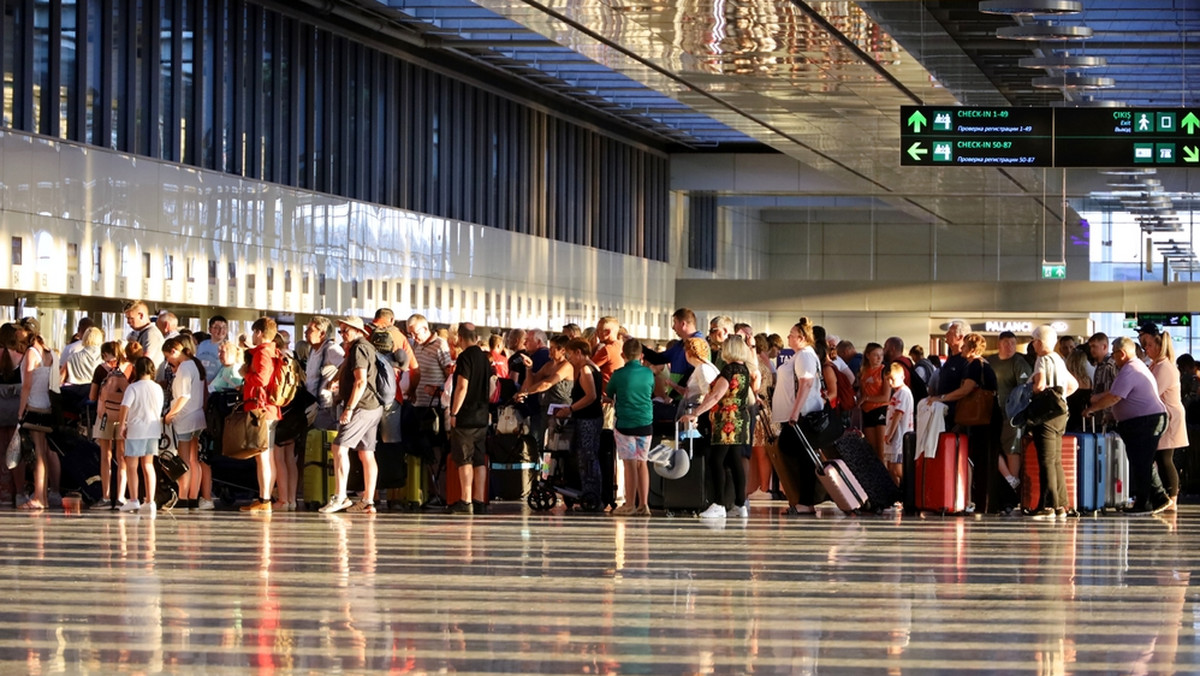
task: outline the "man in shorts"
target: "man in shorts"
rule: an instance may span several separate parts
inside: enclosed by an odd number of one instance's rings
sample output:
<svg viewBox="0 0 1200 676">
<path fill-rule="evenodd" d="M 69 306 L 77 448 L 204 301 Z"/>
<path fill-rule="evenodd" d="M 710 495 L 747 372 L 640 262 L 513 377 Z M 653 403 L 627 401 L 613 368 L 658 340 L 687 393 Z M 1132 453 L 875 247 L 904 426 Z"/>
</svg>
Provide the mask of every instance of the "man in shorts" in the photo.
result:
<svg viewBox="0 0 1200 676">
<path fill-rule="evenodd" d="M 320 510 L 323 514 L 344 511 L 375 513 L 374 495 L 379 470 L 374 455 L 378 429 L 383 409 L 375 393 L 376 351 L 368 339 L 368 333 L 361 318 L 354 316 L 340 318 L 338 331 L 343 340 L 344 360 L 340 369 L 335 401 L 342 406 L 337 428 L 337 435 L 332 444 L 337 491 Z M 363 467 L 364 490 L 358 502 L 352 503 L 347 496 L 347 483 L 350 466 L 348 453 L 351 448 L 357 450 Z"/>
<path fill-rule="evenodd" d="M 613 373 L 606 386 L 604 393 L 615 402 L 615 422 L 614 438 L 617 457 L 624 462 L 625 490 L 626 502 L 612 511 L 614 515 L 649 516 L 648 498 L 649 478 L 647 456 L 653 431 L 653 410 L 652 399 L 655 382 L 654 372 L 641 362 L 643 347 L 637 339 L 630 339 L 623 342 L 622 351 L 624 365 Z"/>
<path fill-rule="evenodd" d="M 489 420 L 489 382 L 493 372 L 488 355 L 479 347 L 475 324 L 465 322 L 458 324 L 457 335 L 461 351 L 456 359 L 449 413 L 449 436 L 451 456 L 457 468 L 463 498 L 447 507 L 447 512 L 461 514 L 486 513 L 486 439 Z"/>
</svg>

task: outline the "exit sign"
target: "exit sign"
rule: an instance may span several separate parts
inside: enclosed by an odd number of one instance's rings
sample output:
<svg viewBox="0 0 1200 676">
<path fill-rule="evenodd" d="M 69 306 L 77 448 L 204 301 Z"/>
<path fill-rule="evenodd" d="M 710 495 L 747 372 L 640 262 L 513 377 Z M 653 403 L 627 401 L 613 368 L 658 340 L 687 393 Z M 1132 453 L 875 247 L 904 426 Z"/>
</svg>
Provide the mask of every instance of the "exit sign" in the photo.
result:
<svg viewBox="0 0 1200 676">
<path fill-rule="evenodd" d="M 1051 264 L 1043 263 L 1041 268 L 1043 279 L 1054 279 L 1065 280 L 1066 276 L 1066 264 Z"/>
</svg>

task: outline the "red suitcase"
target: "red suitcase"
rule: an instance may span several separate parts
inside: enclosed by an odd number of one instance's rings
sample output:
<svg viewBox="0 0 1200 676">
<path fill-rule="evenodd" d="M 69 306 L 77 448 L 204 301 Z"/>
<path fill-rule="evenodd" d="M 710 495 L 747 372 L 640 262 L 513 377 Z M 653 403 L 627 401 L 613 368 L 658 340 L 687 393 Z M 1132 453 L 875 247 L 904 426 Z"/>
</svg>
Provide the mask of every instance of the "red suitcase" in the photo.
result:
<svg viewBox="0 0 1200 676">
<path fill-rule="evenodd" d="M 922 456 L 917 459 L 915 473 L 917 506 L 919 510 L 938 511 L 944 513 L 960 513 L 966 510 L 970 491 L 967 435 L 944 432 L 939 435 L 935 457 Z"/>
<path fill-rule="evenodd" d="M 1035 447 L 1031 439 L 1027 439 L 1024 445 L 1020 481 L 1021 508 L 1031 512 L 1040 508 L 1041 487 L 1040 482 L 1040 468 Z M 1077 489 L 1076 460 L 1078 453 L 1076 436 L 1067 435 L 1063 437 L 1062 459 L 1067 491 L 1067 509 L 1073 511 L 1077 510 Z"/>
</svg>

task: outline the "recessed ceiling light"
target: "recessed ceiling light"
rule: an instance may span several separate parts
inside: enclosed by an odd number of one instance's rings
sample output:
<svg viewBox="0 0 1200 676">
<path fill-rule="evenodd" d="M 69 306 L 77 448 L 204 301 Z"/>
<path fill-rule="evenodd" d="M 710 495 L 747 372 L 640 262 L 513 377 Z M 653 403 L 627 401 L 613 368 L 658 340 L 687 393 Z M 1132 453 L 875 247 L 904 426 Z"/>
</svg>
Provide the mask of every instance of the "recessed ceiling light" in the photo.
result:
<svg viewBox="0 0 1200 676">
<path fill-rule="evenodd" d="M 1085 40 L 1094 36 L 1091 27 L 1082 26 L 1060 25 L 1039 22 L 1014 26 L 999 27 L 996 32 L 996 37 L 1001 39 L 1033 41 L 1066 41 Z"/>
<path fill-rule="evenodd" d="M 1120 176 L 1151 176 L 1156 174 L 1157 170 L 1153 168 L 1111 168 L 1098 170 L 1098 173 L 1105 175 Z"/>
<path fill-rule="evenodd" d="M 1080 13 L 1083 8 L 1083 3 L 1077 0 L 981 0 L 978 7 L 980 12 L 990 14 L 999 14 L 1017 16 L 1059 15 Z"/>
<path fill-rule="evenodd" d="M 1081 75 L 1070 73 L 1064 73 L 1057 75 L 1033 78 L 1031 83 L 1035 88 L 1044 89 L 1058 89 L 1075 90 L 1106 89 L 1114 87 L 1116 82 L 1113 78 Z"/>
</svg>

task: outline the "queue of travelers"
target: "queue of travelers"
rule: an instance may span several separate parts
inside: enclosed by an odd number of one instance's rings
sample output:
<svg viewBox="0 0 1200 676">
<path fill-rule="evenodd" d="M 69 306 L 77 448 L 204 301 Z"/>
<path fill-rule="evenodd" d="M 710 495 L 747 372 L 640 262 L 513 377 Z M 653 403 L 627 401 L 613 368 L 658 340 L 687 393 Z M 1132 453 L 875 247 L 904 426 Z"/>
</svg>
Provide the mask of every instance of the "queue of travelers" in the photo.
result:
<svg viewBox="0 0 1200 676">
<path fill-rule="evenodd" d="M 333 431 L 331 495 L 317 497 L 323 512 L 376 512 L 378 465 L 375 455 L 385 417 L 403 410 L 407 451 L 438 462 L 451 457 L 462 497 L 444 508 L 459 515 L 487 512 L 488 441 L 499 405 L 520 407 L 539 456 L 548 434 L 566 426 L 581 491 L 602 494 L 601 446 L 610 443 L 623 469 L 626 500 L 611 511 L 616 516 L 650 515 L 649 450 L 678 424 L 699 430 L 711 489 L 702 519 L 749 515 L 749 500 L 776 492 L 777 457 L 798 480 L 782 482 L 790 515 L 814 514 L 821 495 L 806 445 L 806 417 L 829 407 L 862 435 L 897 485 L 903 485 L 906 437 L 914 435 L 917 402 L 945 403 L 947 429 L 954 428 L 954 409 L 978 389 L 996 393 L 992 419 L 958 429 L 966 434 L 974 467 L 970 501 L 980 513 L 1025 513 L 1035 519 L 1063 519 L 1068 508 L 1062 458 L 1064 433 L 1115 429 L 1128 454 L 1133 514 L 1174 510 L 1180 486 L 1172 454 L 1188 445 L 1185 403 L 1200 397 L 1196 363 L 1186 354 L 1176 360 L 1170 336 L 1150 323 L 1139 328 L 1139 339 L 1110 339 L 1099 332 L 1081 344 L 1047 326 L 1037 327 L 1024 355 L 1011 331 L 999 335 L 996 353 L 985 357 L 986 339 L 959 320 L 948 325 L 944 360 L 894 336 L 861 350 L 803 317 L 783 336 L 758 333 L 726 316 L 712 318 L 707 335 L 698 330 L 695 312 L 682 307 L 671 316 L 675 339 L 660 347 L 631 338 L 612 316 L 585 330 L 570 324 L 552 338 L 541 328 L 484 335 L 470 322 L 439 332 L 419 313 L 399 322 L 389 309 L 380 309 L 369 322 L 355 316 L 310 318 L 295 349 L 270 316 L 254 321 L 247 336 L 232 337 L 225 317 L 210 317 L 205 332 L 190 333 L 171 312 L 151 313 L 146 303 L 133 300 L 123 312 L 130 331 L 124 341 L 106 341 L 87 317 L 60 356 L 47 345 L 34 318 L 0 326 L 0 441 L 9 449 L 19 422 L 29 446 L 7 473 L 18 509 L 36 512 L 57 502 L 62 468 L 47 440 L 56 423 L 53 398 L 87 413 L 88 434 L 99 448 L 100 509 L 154 512 L 158 482 L 154 458 L 163 445 L 173 448 L 187 470 L 177 477 L 178 509 L 213 510 L 213 476 L 202 445 L 213 444 L 209 398 L 228 397 L 265 433 L 264 451 L 253 455 L 258 491 L 242 511 L 298 510 L 302 475 L 294 438 L 276 439 L 283 419 L 296 406 L 279 400 L 284 357 L 298 364 L 302 427 Z M 1028 382 L 1033 394 L 1053 389 L 1065 402 L 1061 414 L 1021 428 L 1003 412 L 1010 393 Z M 1037 453 L 1041 494 L 1032 510 L 1017 511 L 1023 452 Z M 352 498 L 348 486 L 351 450 L 362 466 L 363 490 Z"/>
</svg>

